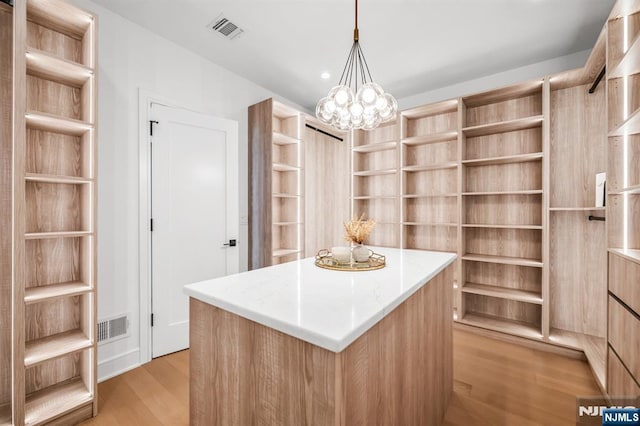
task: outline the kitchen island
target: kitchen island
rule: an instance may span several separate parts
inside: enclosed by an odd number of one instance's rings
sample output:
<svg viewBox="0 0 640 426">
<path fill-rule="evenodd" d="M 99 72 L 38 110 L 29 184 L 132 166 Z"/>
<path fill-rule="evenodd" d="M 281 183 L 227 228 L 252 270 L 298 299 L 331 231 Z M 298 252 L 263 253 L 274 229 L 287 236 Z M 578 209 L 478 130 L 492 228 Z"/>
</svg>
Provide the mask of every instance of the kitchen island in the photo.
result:
<svg viewBox="0 0 640 426">
<path fill-rule="evenodd" d="M 379 270 L 363 272 L 330 271 L 316 267 L 311 258 L 188 285 L 184 289 L 190 297 L 190 425 L 264 425 L 319 426 L 382 425 L 389 426 L 434 425 L 442 422 L 452 390 L 452 289 L 455 254 L 375 247 L 376 252 L 386 255 L 387 266 Z"/>
</svg>

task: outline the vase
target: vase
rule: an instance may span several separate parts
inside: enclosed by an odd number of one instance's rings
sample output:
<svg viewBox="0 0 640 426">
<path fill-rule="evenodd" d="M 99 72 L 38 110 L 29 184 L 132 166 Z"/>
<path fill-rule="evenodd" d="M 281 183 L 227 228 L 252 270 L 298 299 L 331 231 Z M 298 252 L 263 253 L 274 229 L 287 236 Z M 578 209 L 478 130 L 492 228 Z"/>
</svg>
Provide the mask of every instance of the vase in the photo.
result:
<svg viewBox="0 0 640 426">
<path fill-rule="evenodd" d="M 349 247 L 340 246 L 336 247 L 332 247 L 331 251 L 333 259 L 337 262 L 343 264 L 349 264 L 351 260 L 351 251 Z"/>
<path fill-rule="evenodd" d="M 362 245 L 363 244 L 359 244 L 352 248 L 352 256 L 354 261 L 357 262 L 366 262 L 370 259 L 369 258 L 373 252 L 368 248 L 367 247 Z"/>
</svg>

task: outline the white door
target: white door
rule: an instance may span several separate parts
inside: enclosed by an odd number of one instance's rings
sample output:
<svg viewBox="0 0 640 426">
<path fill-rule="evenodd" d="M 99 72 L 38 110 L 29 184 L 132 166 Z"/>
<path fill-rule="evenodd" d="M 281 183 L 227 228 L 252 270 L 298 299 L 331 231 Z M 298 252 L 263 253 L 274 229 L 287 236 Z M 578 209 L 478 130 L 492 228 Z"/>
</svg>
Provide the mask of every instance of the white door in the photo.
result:
<svg viewBox="0 0 640 426">
<path fill-rule="evenodd" d="M 238 248 L 227 245 L 229 240 L 237 238 L 238 227 L 237 168 L 237 122 L 151 103 L 152 134 L 151 139 L 151 205 L 152 227 L 151 235 L 152 263 L 152 356 L 156 357 L 187 348 L 189 344 L 189 299 L 183 292 L 183 285 L 238 272 Z"/>
</svg>

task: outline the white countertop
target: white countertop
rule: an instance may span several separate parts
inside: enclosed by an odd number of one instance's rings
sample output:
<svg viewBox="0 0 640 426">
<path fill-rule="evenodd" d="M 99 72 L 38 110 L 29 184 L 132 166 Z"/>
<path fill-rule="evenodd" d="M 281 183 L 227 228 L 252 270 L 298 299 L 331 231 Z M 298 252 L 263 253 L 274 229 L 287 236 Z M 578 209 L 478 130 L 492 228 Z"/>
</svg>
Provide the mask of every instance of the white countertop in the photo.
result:
<svg viewBox="0 0 640 426">
<path fill-rule="evenodd" d="M 334 352 L 339 352 L 343 350 L 455 260 L 456 254 L 450 253 L 372 247 L 376 252 L 385 255 L 387 265 L 383 269 L 372 271 L 348 272 L 326 270 L 315 266 L 313 257 L 265 268 L 186 285 L 184 291 L 191 297 Z"/>
</svg>

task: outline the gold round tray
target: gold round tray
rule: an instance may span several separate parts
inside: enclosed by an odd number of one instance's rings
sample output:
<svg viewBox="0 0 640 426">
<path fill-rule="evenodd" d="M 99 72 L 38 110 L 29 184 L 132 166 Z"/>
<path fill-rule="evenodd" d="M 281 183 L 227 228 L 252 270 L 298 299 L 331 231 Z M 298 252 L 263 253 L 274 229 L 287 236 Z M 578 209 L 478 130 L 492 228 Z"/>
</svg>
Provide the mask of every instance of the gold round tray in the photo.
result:
<svg viewBox="0 0 640 426">
<path fill-rule="evenodd" d="M 385 256 L 375 253 L 372 254 L 366 262 L 360 262 L 340 263 L 333 258 L 331 252 L 326 249 L 321 249 L 316 256 L 315 265 L 321 268 L 339 271 L 369 271 L 383 268 L 386 264 Z"/>
</svg>

